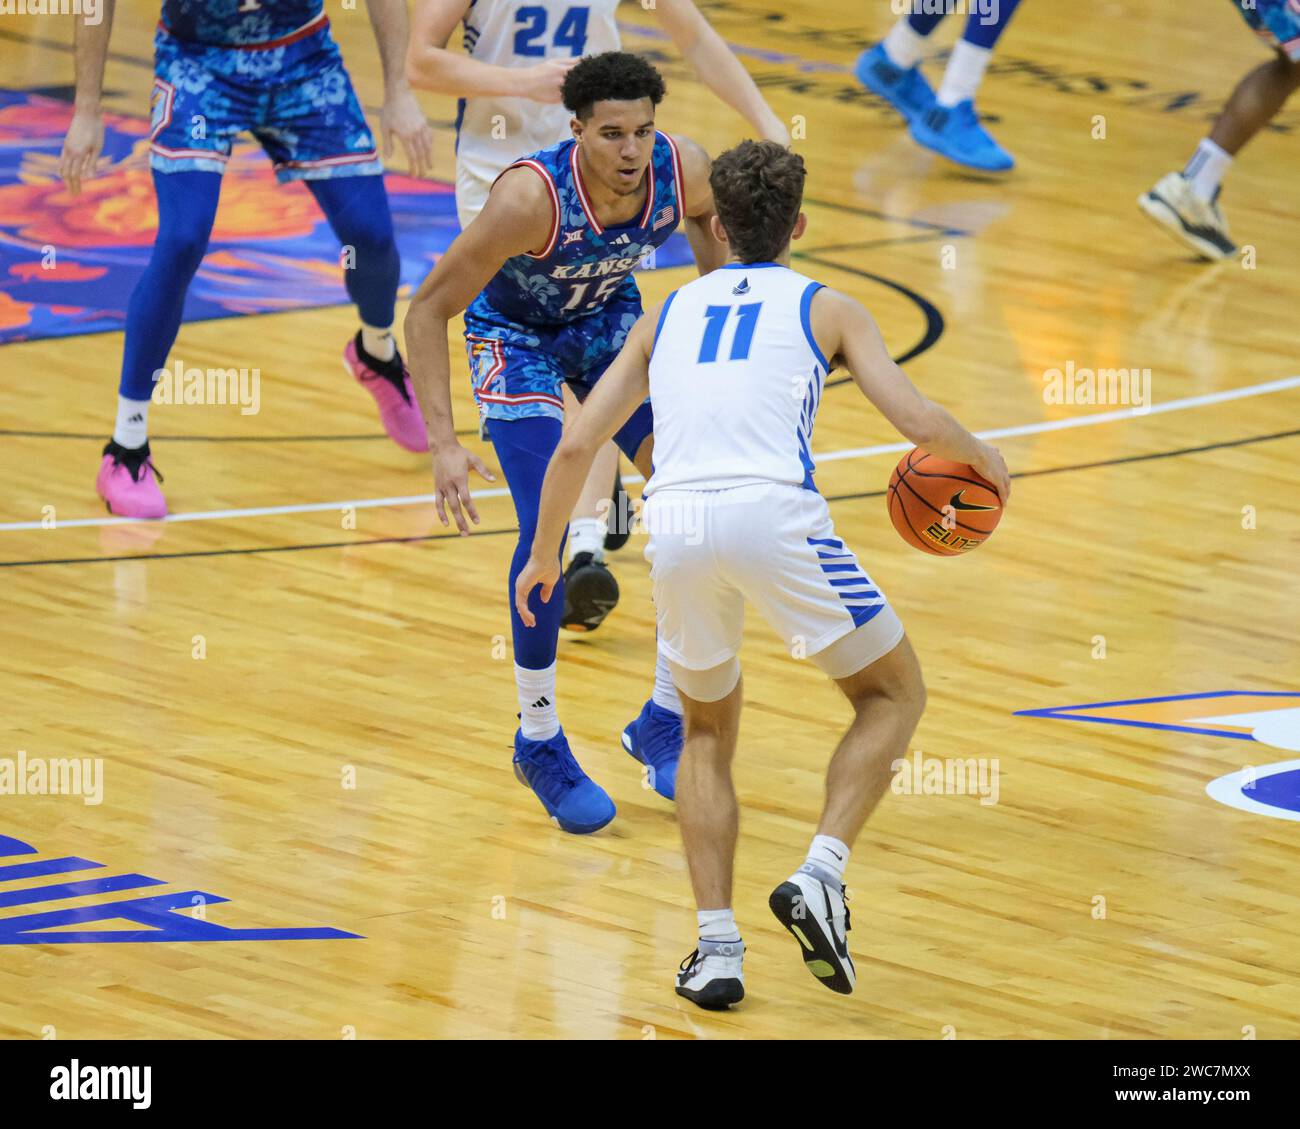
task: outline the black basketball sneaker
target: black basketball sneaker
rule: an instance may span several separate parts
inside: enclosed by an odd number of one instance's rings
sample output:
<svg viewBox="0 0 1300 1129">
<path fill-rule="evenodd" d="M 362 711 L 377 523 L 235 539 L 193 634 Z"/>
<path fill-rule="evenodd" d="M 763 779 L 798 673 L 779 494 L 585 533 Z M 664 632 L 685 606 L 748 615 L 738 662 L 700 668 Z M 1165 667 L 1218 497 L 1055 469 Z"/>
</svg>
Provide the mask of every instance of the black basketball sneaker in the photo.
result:
<svg viewBox="0 0 1300 1129">
<path fill-rule="evenodd" d="M 604 551 L 611 552 L 622 548 L 629 540 L 632 523 L 635 517 L 629 496 L 623 486 L 620 475 L 617 471 L 611 501 L 611 506 L 606 520 L 608 530 L 604 542 Z"/>
<path fill-rule="evenodd" d="M 847 947 L 847 933 L 850 927 L 849 911 L 843 895 L 844 887 L 827 884 L 817 873 L 809 873 L 806 865 L 776 888 L 769 897 L 769 906 L 782 925 L 799 941 L 806 967 L 825 986 L 840 994 L 852 994 L 856 981 L 855 969 Z"/>
<path fill-rule="evenodd" d="M 743 941 L 715 942 L 700 939 L 696 950 L 682 961 L 676 980 L 676 993 L 703 1008 L 710 1010 L 723 1010 L 742 1000 L 745 996 L 742 967 L 744 948 Z"/>
<path fill-rule="evenodd" d="M 565 600 L 561 626 L 571 631 L 588 632 L 596 630 L 617 604 L 619 597 L 619 588 L 614 576 L 603 562 L 595 559 L 591 552 L 576 553 L 565 571 Z"/>
</svg>

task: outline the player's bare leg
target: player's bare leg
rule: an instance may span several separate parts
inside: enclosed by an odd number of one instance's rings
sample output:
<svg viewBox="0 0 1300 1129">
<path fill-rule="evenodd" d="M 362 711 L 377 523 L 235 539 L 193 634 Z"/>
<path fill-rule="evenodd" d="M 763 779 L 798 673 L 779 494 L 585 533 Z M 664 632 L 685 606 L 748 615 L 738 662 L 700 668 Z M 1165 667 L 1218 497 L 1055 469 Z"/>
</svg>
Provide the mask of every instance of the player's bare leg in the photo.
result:
<svg viewBox="0 0 1300 1129">
<path fill-rule="evenodd" d="M 833 837 L 851 847 L 863 825 L 891 783 L 893 762 L 907 755 L 908 746 L 925 706 L 925 691 L 919 664 L 906 636 L 891 652 L 865 669 L 836 683 L 854 708 L 855 718 L 836 749 L 827 772 L 825 806 L 816 834 Z"/>
<path fill-rule="evenodd" d="M 852 675 L 835 680 L 854 708 L 854 719 L 837 748 L 828 768 L 824 811 L 804 865 L 773 891 L 768 903 L 774 914 L 799 941 L 805 965 L 824 985 L 841 994 L 851 993 L 857 980 L 847 941 L 850 919 L 844 896 L 844 872 L 853 842 L 889 785 L 893 763 L 904 756 L 925 704 L 924 686 L 916 656 L 905 636 L 889 653 Z"/>
<path fill-rule="evenodd" d="M 1238 83 L 1209 135 L 1209 139 L 1234 158 L 1249 140 L 1271 121 L 1289 98 L 1300 86 L 1300 61 L 1292 62 L 1279 51 L 1273 59 L 1255 68 Z"/>
<path fill-rule="evenodd" d="M 679 678 L 688 673 L 694 681 L 686 684 L 703 695 L 711 682 L 720 692 L 734 679 L 734 686 L 716 701 L 700 701 L 679 692 L 685 713 L 685 742 L 677 773 L 678 820 L 698 911 L 699 937 L 696 950 L 683 962 L 677 980 L 677 993 L 705 1008 L 722 1008 L 744 998 L 742 967 L 743 946 L 732 908 L 732 880 L 738 828 L 738 806 L 731 773 L 744 694 L 735 660 L 714 672 L 676 672 Z"/>
<path fill-rule="evenodd" d="M 597 629 L 617 604 L 619 593 L 617 582 L 603 560 L 606 525 L 603 513 L 608 505 L 617 472 L 620 451 L 611 441 L 598 453 L 570 519 L 567 546 L 568 562 L 565 573 L 565 606 L 561 624 L 567 630 L 586 632 Z M 563 391 L 565 406 L 565 426 L 567 430 L 582 408 L 573 392 L 565 384 Z"/>
<path fill-rule="evenodd" d="M 1300 61 L 1290 61 L 1280 50 L 1272 60 L 1255 68 L 1238 83 L 1208 137 L 1204 138 L 1182 172 L 1170 172 L 1137 201 L 1144 212 L 1203 258 L 1212 261 L 1227 258 L 1237 251 L 1217 202 L 1222 179 L 1239 151 L 1272 120 L 1300 84 Z"/>
</svg>

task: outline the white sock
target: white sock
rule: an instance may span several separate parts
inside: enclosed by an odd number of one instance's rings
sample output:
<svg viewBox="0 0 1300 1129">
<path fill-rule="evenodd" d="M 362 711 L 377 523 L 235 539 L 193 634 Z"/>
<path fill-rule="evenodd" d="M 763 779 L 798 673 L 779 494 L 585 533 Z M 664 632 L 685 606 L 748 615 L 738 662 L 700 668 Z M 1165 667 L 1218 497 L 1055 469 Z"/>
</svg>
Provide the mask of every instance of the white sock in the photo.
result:
<svg viewBox="0 0 1300 1129">
<path fill-rule="evenodd" d="M 903 17 L 893 27 L 883 41 L 883 48 L 886 55 L 893 64 L 903 69 L 909 69 L 918 63 L 922 56 L 928 38 L 921 35 L 909 25 L 907 17 Z"/>
<path fill-rule="evenodd" d="M 150 400 L 133 400 L 119 395 L 118 411 L 112 439 L 121 446 L 132 449 L 138 448 L 144 445 L 148 440 L 147 423 Z"/>
<path fill-rule="evenodd" d="M 560 729 L 555 701 L 556 685 L 556 663 L 552 663 L 547 669 L 534 670 L 515 665 L 515 674 L 521 718 L 521 729 L 524 737 L 533 740 L 546 740 L 558 734 Z"/>
<path fill-rule="evenodd" d="M 1205 202 L 1212 200 L 1219 187 L 1221 180 L 1233 161 L 1233 157 L 1211 140 L 1207 138 L 1200 141 L 1197 149 L 1189 161 L 1183 172 L 1183 177 L 1187 179 L 1194 195 Z"/>
<path fill-rule="evenodd" d="M 361 327 L 362 345 L 366 352 L 377 360 L 384 361 L 392 359 L 396 352 L 396 342 L 390 327 L 382 328 L 372 327 L 363 323 Z"/>
<path fill-rule="evenodd" d="M 973 99 L 982 81 L 991 53 L 991 49 L 976 46 L 964 40 L 959 40 L 954 47 L 936 98 L 939 106 L 952 107 L 965 100 Z"/>
<path fill-rule="evenodd" d="M 599 517 L 591 517 L 570 520 L 567 544 L 567 554 L 570 561 L 580 552 L 590 552 L 596 561 L 604 561 L 605 524 Z"/>
<path fill-rule="evenodd" d="M 705 910 L 697 911 L 699 939 L 719 942 L 740 941 L 740 936 L 732 908 Z"/>
<path fill-rule="evenodd" d="M 680 716 L 683 714 L 683 708 L 671 675 L 671 671 L 667 659 L 657 651 L 656 656 L 655 681 L 651 699 L 661 707 Z"/>
<path fill-rule="evenodd" d="M 833 873 L 842 885 L 844 881 L 844 873 L 848 861 L 850 850 L 843 842 L 833 837 L 818 834 L 814 836 L 805 861 Z"/>
</svg>

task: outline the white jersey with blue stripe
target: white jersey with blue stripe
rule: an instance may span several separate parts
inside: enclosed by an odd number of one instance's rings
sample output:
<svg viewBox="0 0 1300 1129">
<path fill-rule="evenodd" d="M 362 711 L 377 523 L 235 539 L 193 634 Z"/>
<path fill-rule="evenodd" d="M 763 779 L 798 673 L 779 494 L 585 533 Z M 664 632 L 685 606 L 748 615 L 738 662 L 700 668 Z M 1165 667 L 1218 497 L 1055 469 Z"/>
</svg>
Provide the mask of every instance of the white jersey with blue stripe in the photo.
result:
<svg viewBox="0 0 1300 1129">
<path fill-rule="evenodd" d="M 510 67 L 529 67 L 551 58 L 572 59 L 619 49 L 620 39 L 615 17 L 618 0 L 592 0 L 577 4 L 564 0 L 472 0 L 463 18 L 464 46 L 469 57 L 484 63 Z M 496 177 L 516 159 L 569 138 L 571 114 L 563 105 L 542 103 L 521 97 L 477 97 L 459 99 L 456 126 L 457 206 L 463 228 L 480 212 Z"/>
<path fill-rule="evenodd" d="M 654 471 L 644 494 L 666 489 L 712 490 L 757 483 L 784 483 L 814 489 L 811 445 L 813 424 L 829 366 L 811 335 L 810 302 L 821 284 L 776 263 L 729 264 L 672 292 L 660 314 L 649 366 L 649 384 L 654 417 Z"/>
</svg>

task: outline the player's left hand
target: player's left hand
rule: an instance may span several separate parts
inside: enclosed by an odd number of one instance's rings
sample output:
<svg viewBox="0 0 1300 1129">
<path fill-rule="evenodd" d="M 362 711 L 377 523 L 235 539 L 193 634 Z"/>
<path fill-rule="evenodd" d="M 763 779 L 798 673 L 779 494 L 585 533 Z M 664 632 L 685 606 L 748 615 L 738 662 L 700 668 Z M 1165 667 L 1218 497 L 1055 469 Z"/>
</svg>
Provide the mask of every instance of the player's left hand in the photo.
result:
<svg viewBox="0 0 1300 1129">
<path fill-rule="evenodd" d="M 515 591 L 516 607 L 522 621 L 528 627 L 535 627 L 536 620 L 528 606 L 529 597 L 534 587 L 541 584 L 541 598 L 544 603 L 548 603 L 561 575 L 558 557 L 547 562 L 531 556 L 517 579 Z"/>
<path fill-rule="evenodd" d="M 383 156 L 386 162 L 394 153 L 394 137 L 399 141 L 407 157 L 411 174 L 422 178 L 433 170 L 433 131 L 411 90 L 407 87 L 391 94 L 386 98 L 381 114 L 381 129 L 383 141 Z"/>
</svg>

